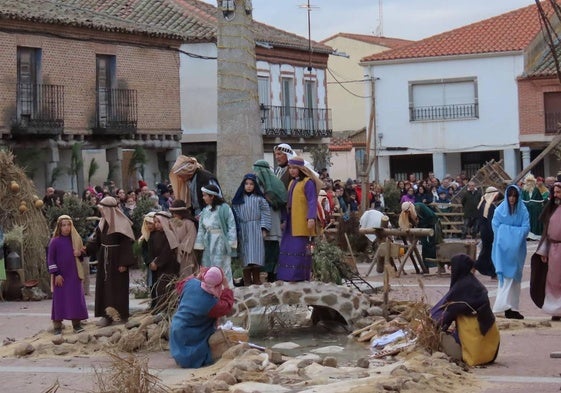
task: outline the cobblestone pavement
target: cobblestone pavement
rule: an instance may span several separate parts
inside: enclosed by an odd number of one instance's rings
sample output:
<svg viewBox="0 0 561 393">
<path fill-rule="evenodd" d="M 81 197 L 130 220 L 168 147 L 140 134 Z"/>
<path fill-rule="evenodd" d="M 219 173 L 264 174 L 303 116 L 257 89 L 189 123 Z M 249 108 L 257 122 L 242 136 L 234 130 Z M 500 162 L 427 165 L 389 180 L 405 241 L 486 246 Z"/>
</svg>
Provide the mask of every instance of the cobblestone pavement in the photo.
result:
<svg viewBox="0 0 561 393">
<path fill-rule="evenodd" d="M 553 322 L 551 328 L 539 328 L 509 329 L 501 331 L 501 346 L 497 362 L 490 366 L 472 369 L 473 373 L 484 382 L 484 393 L 560 392 L 561 384 L 561 359 L 549 358 L 552 351 L 561 351 L 561 322 Z M 36 358 L 0 359 L 0 377 L 3 392 L 16 392 L 35 393 L 43 392 L 58 379 L 60 384 L 59 393 L 91 391 L 93 378 L 84 376 L 94 374 L 94 369 L 107 365 L 101 357 L 76 357 L 57 359 Z M 0 335 L 2 339 L 10 338 L 18 340 L 32 336 L 40 330 L 51 328 L 50 317 L 51 301 L 45 300 L 38 302 L 0 302 Z M 428 303 L 433 304 L 446 292 L 449 286 L 449 275 L 416 275 L 410 263 L 405 270 L 407 274 L 397 278 L 391 278 L 391 299 L 418 300 L 425 296 Z M 529 259 L 537 246 L 537 242 L 529 242 L 527 263 L 524 271 L 520 312 L 531 321 L 549 320 L 551 318 L 533 305 L 529 295 L 528 281 L 530 276 Z M 152 370 L 168 383 L 185 377 L 185 371 L 177 368 L 168 353 L 150 353 L 149 364 Z M 488 288 L 492 303 L 495 297 L 497 282 L 489 278 L 477 275 Z M 372 273 L 366 280 L 377 285 L 381 285 L 383 275 Z M 144 309 L 146 305 L 136 300 L 131 299 L 131 310 Z M 85 297 L 92 315 L 93 313 L 93 295 Z M 359 271 L 365 273 L 370 265 L 359 261 Z M 419 287 L 419 279 L 423 281 L 424 291 Z M 138 277 L 142 272 L 134 271 L 133 276 Z M 89 323 L 93 323 L 93 317 Z"/>
</svg>

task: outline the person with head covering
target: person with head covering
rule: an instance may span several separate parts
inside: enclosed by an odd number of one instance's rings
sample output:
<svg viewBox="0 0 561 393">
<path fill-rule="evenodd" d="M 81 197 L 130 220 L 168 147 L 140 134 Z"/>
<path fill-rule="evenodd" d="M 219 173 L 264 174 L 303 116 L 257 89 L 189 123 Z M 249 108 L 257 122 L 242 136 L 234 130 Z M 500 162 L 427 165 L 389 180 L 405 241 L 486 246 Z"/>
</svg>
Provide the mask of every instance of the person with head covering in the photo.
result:
<svg viewBox="0 0 561 393">
<path fill-rule="evenodd" d="M 283 236 L 281 240 L 277 279 L 290 282 L 310 280 L 312 267 L 312 257 L 310 248 L 313 239 L 318 233 L 316 229 L 317 207 L 317 197 L 323 183 L 315 174 L 306 167 L 303 159 L 299 157 L 294 157 L 288 161 L 288 171 L 292 179 L 288 189 L 287 210 L 283 217 L 284 225 Z"/>
<path fill-rule="evenodd" d="M 291 146 L 285 143 L 281 143 L 273 148 L 275 158 L 277 165 L 275 172 L 275 176 L 281 180 L 287 189 L 290 182 L 291 178 L 288 172 L 288 161 L 292 158 L 296 156 Z"/>
<path fill-rule="evenodd" d="M 273 148 L 275 159 L 277 163 L 277 166 L 275 170 L 275 175 L 282 181 L 287 189 L 291 179 L 288 173 L 288 161 L 296 156 L 295 152 L 290 145 L 285 143 L 281 143 Z M 304 164 L 315 176 L 319 178 L 318 173 L 314 169 L 312 164 L 304 159 Z"/>
<path fill-rule="evenodd" d="M 212 364 L 212 356 L 208 341 L 210 337 L 216 330 L 217 319 L 230 313 L 234 303 L 233 291 L 229 287 L 229 281 L 220 268 L 216 267 L 205 268 L 203 267 L 197 277 L 192 277 L 182 282 L 178 308 L 172 318 L 169 336 L 170 353 L 178 365 L 183 368 L 198 368 Z"/>
<path fill-rule="evenodd" d="M 433 210 L 423 203 L 415 203 L 414 205 L 418 221 L 417 224 L 417 228 L 422 228 L 433 229 L 433 235 L 422 237 L 420 240 L 422 248 L 421 253 L 424 265 L 427 269 L 424 273 L 428 273 L 428 267 L 436 267 L 436 263 L 428 260 L 429 259 L 436 259 L 436 245 L 443 241 L 441 228 L 439 218 Z M 444 268 L 442 265 L 438 265 L 438 272 L 440 273 L 444 272 Z"/>
<path fill-rule="evenodd" d="M 153 285 L 151 289 L 151 307 L 154 314 L 164 311 L 169 297 L 169 288 L 172 288 L 168 284 L 178 276 L 180 266 L 177 260 L 175 250 L 178 245 L 176 238 L 170 227 L 171 213 L 162 211 L 154 213 L 154 230 L 150 235 L 148 243 L 149 258 L 150 262 L 148 267 L 152 273 Z"/>
<path fill-rule="evenodd" d="M 199 250 L 203 250 L 201 265 L 206 267 L 217 266 L 221 268 L 230 283 L 233 282 L 231 263 L 231 257 L 236 254 L 237 243 L 238 245 L 236 223 L 232 210 L 220 195 L 219 188 L 212 183 L 201 188 L 203 199 L 207 206 L 201 212 L 199 219 L 199 225 L 196 239 L 194 249 Z"/>
<path fill-rule="evenodd" d="M 542 310 L 551 315 L 553 321 L 561 321 L 561 207 L 561 182 L 555 182 L 550 193 L 550 198 L 542 214 L 541 219 L 544 226 L 544 230 L 542 238 L 537 250 L 537 254 L 541 256 L 541 261 L 547 264 L 547 270 L 545 286 L 542 290 L 545 295 Z"/>
<path fill-rule="evenodd" d="M 417 226 L 418 219 L 414 203 L 408 201 L 401 204 L 401 212 L 398 218 L 398 225 L 400 229 L 409 229 Z"/>
<path fill-rule="evenodd" d="M 324 228 L 327 223 L 329 216 L 330 218 L 331 209 L 327 193 L 324 189 L 320 189 L 318 197 L 318 220 Z"/>
<path fill-rule="evenodd" d="M 492 226 L 494 234 L 494 240 L 492 248 L 492 259 L 498 279 L 498 287 L 497 294 L 493 308 L 493 312 L 497 313 L 504 312 L 506 318 L 515 319 L 524 319 L 519 310 L 519 306 L 522 276 L 527 251 L 526 239 L 530 229 L 529 213 L 521 198 L 521 191 L 517 185 L 509 185 L 505 192 L 505 198 L 496 209 L 492 221 Z"/>
<path fill-rule="evenodd" d="M 285 210 L 287 199 L 287 193 L 286 188 L 280 179 L 276 177 L 270 167 L 268 162 L 264 160 L 258 160 L 253 165 L 253 170 L 256 176 L 258 184 L 262 192 L 270 207 L 271 217 L 271 228 L 265 238 L 265 258 L 263 270 L 267 273 L 267 278 L 268 282 L 274 282 L 276 279 L 276 272 L 280 248 L 280 241 L 282 237 L 281 224 L 281 212 Z"/>
<path fill-rule="evenodd" d="M 151 261 L 149 252 L 148 247 L 148 243 L 151 234 L 154 230 L 154 220 L 155 212 L 149 212 L 144 216 L 143 221 L 141 228 L 141 235 L 137 241 L 139 245 L 141 257 L 143 262 L 146 267 L 146 280 L 147 286 L 151 289 L 153 285 L 152 271 L 148 268 Z"/>
<path fill-rule="evenodd" d="M 173 217 L 170 222 L 170 227 L 176 238 L 178 243 L 177 252 L 177 259 L 180 265 L 180 269 L 179 276 L 183 278 L 188 276 L 197 272 L 199 267 L 197 259 L 194 250 L 194 245 L 197 234 L 197 229 L 195 224 L 195 220 L 183 200 L 174 200 L 171 205 L 169 210 Z"/>
<path fill-rule="evenodd" d="M 479 232 L 478 221 L 478 205 L 480 202 L 482 196 L 480 192 L 473 181 L 469 181 L 464 191 L 461 196 L 461 202 L 463 209 L 463 214 L 462 239 L 468 238 L 475 238 Z"/>
<path fill-rule="evenodd" d="M 96 255 L 97 264 L 95 302 L 95 316 L 102 318 L 97 322 L 101 326 L 106 326 L 119 319 L 123 321 L 127 320 L 129 316 L 129 267 L 136 265 L 136 260 L 133 254 L 132 245 L 135 240 L 131 222 L 119 208 L 117 200 L 113 197 L 107 196 L 101 200 L 98 206 L 101 215 L 101 219 L 86 247 L 87 255 Z"/>
<path fill-rule="evenodd" d="M 74 226 L 71 217 L 67 215 L 62 215 L 58 218 L 53 236 L 49 243 L 47 257 L 48 270 L 51 275 L 51 287 L 53 293 L 51 317 L 55 334 L 62 334 L 62 320 L 71 320 L 74 333 L 79 333 L 84 330 L 80 321 L 87 319 L 88 315 L 82 282 L 85 274 L 80 259 L 83 255 L 84 249 L 82 240 Z"/>
<path fill-rule="evenodd" d="M 204 169 L 203 165 L 199 163 L 195 157 L 180 155 L 174 164 L 169 175 L 170 181 L 174 194 L 174 199 L 180 199 L 184 201 L 194 217 L 197 219 L 205 205 L 202 194 L 201 187 L 211 184 L 217 187 L 219 191 L 219 196 L 222 197 L 222 193 L 217 179 L 212 173 Z"/>
<path fill-rule="evenodd" d="M 548 188 L 545 183 L 545 179 L 543 177 L 539 176 L 536 179 L 536 186 L 542 195 L 543 201 L 544 199 L 544 204 L 548 201 L 550 193 Z"/>
<path fill-rule="evenodd" d="M 530 173 L 524 178 L 524 186 L 521 193 L 521 198 L 525 205 L 528 211 L 530 220 L 530 231 L 527 237 L 531 240 L 539 240 L 541 236 L 543 229 L 542 223 L 539 219 L 544 205 L 544 199 L 542 193 L 536 185 L 536 178 Z"/>
<path fill-rule="evenodd" d="M 478 363 L 474 365 L 490 363 L 495 360 L 499 349 L 500 337 L 491 308 L 487 288 L 473 275 L 474 262 L 467 254 L 456 254 L 451 259 L 451 280 L 449 290 L 431 310 L 431 316 L 436 325 L 443 331 L 447 333 L 452 323 L 456 321 L 456 330 L 459 326 L 457 320 L 459 316 L 473 316 L 475 311 L 477 318 L 478 332 L 461 332 L 462 336 L 472 334 L 472 340 L 460 342 L 457 330 L 452 333 L 456 343 L 460 345 L 462 353 L 474 349 L 467 347 L 473 341 L 481 341 L 483 337 L 487 338 L 485 354 L 478 354 Z M 446 340 L 442 340 L 445 354 L 453 355 L 446 349 L 453 349 L 454 344 L 445 346 Z"/>
<path fill-rule="evenodd" d="M 270 208 L 257 183 L 257 177 L 253 174 L 246 174 L 236 192 L 232 202 L 232 206 L 238 225 L 238 234 L 239 252 L 238 256 L 242 262 L 243 270 L 243 278 L 245 286 L 261 284 L 260 273 L 265 261 L 265 247 L 264 240 L 271 228 L 271 219 Z"/>
<path fill-rule="evenodd" d="M 489 185 L 485 191 L 478 205 L 479 226 L 481 241 L 481 250 L 475 263 L 475 267 L 477 271 L 482 274 L 494 278 L 496 278 L 495 268 L 492 259 L 492 249 L 494 237 L 493 230 L 491 225 L 496 206 L 495 204 L 500 194 L 497 188 Z"/>
</svg>

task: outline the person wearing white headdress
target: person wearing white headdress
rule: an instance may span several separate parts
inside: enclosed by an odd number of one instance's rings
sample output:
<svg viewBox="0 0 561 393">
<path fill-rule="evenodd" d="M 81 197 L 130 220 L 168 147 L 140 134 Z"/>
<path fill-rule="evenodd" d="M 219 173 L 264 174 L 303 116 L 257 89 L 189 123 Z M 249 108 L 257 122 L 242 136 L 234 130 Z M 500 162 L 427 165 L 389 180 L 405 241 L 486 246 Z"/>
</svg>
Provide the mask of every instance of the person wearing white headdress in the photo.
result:
<svg viewBox="0 0 561 393">
<path fill-rule="evenodd" d="M 275 158 L 277 165 L 274 172 L 277 177 L 282 181 L 287 189 L 291 179 L 291 178 L 288 172 L 288 162 L 295 154 L 290 145 L 283 143 L 278 145 L 273 148 Z"/>
<path fill-rule="evenodd" d="M 215 184 L 210 184 L 201 188 L 206 206 L 200 214 L 198 231 L 194 247 L 197 250 L 203 250 L 201 266 L 208 267 L 216 266 L 221 268 L 229 283 L 233 282 L 231 261 L 231 257 L 235 255 L 238 243 L 236 223 L 232 209 L 229 206 L 219 194 L 219 189 Z"/>
<path fill-rule="evenodd" d="M 129 267 L 136 265 L 136 259 L 133 254 L 132 245 L 135 239 L 131 222 L 118 206 L 118 201 L 114 197 L 108 196 L 100 201 L 98 208 L 102 217 L 91 240 L 87 243 L 86 249 L 88 256 L 96 255 L 98 263 L 97 268 L 94 312 L 96 317 L 102 317 L 97 323 L 101 326 L 106 326 L 115 321 L 126 321 L 129 316 Z"/>
<path fill-rule="evenodd" d="M 288 161 L 296 156 L 296 154 L 290 145 L 282 143 L 273 147 L 276 163 L 277 161 L 277 166 L 274 173 L 285 185 L 287 189 L 289 184 L 292 179 L 288 173 Z M 315 171 L 312 164 L 304 159 L 304 166 L 312 173 L 319 178 L 319 174 Z"/>
</svg>

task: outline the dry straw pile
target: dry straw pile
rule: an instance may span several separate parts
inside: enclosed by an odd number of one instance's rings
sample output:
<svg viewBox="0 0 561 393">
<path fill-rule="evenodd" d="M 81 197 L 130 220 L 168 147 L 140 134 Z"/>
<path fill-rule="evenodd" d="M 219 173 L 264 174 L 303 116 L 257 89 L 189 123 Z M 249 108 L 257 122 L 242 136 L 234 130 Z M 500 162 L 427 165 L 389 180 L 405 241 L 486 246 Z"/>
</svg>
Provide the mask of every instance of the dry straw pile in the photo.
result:
<svg viewBox="0 0 561 393">
<path fill-rule="evenodd" d="M 50 236 L 47 224 L 42 208 L 42 199 L 39 198 L 34 184 L 25 174 L 23 169 L 14 164 L 14 155 L 10 152 L 0 150 L 0 207 L 0 229 L 6 234 L 13 230 L 22 231 L 22 235 L 20 249 L 16 251 L 21 255 L 26 280 L 35 279 L 39 280 L 40 286 L 45 292 L 49 292 L 49 278 L 45 263 L 46 255 L 45 251 Z"/>
</svg>

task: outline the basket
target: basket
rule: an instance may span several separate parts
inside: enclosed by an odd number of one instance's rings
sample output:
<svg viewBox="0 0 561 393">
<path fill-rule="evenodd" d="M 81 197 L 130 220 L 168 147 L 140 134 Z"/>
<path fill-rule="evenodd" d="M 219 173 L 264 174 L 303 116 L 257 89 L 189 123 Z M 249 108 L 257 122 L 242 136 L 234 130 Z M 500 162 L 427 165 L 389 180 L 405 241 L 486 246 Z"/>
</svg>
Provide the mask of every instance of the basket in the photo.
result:
<svg viewBox="0 0 561 393">
<path fill-rule="evenodd" d="M 248 331 L 244 329 L 243 331 L 218 329 L 216 332 L 211 335 L 208 341 L 211 351 L 213 362 L 220 358 L 224 352 L 233 346 L 238 344 L 240 342 L 248 342 L 249 336 Z"/>
<path fill-rule="evenodd" d="M 246 316 L 245 325 L 243 330 L 229 330 L 218 329 L 210 336 L 208 341 L 212 356 L 213 362 L 219 359 L 225 351 L 241 342 L 248 342 L 249 338 L 250 322 L 250 315 L 248 306 L 242 300 L 241 304 L 246 307 Z"/>
</svg>

